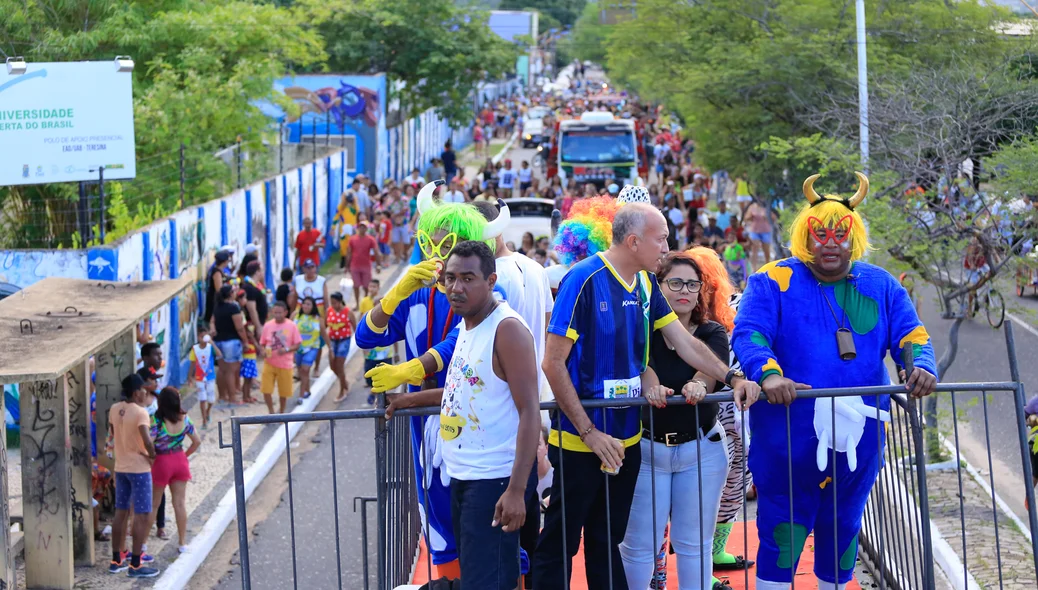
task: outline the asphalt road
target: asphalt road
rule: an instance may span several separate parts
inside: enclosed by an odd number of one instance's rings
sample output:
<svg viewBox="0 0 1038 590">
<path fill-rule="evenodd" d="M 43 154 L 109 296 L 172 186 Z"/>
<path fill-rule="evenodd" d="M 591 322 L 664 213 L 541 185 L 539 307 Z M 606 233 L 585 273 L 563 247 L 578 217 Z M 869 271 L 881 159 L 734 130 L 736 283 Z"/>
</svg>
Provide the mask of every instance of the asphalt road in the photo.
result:
<svg viewBox="0 0 1038 590">
<path fill-rule="evenodd" d="M 335 422 L 335 462 L 333 467 L 330 423 L 326 423 L 306 440 L 301 439 L 307 431 L 301 431 L 292 446 L 305 445 L 311 448 L 301 456 L 293 453 L 291 469 L 291 505 L 288 488 L 283 490 L 280 503 L 262 522 L 250 523 L 253 533 L 249 544 L 252 587 L 257 590 L 303 588 L 316 590 L 337 588 L 364 589 L 363 564 L 365 553 L 362 541 L 361 512 L 353 512 L 354 496 L 375 496 L 375 464 L 374 423 L 370 420 L 349 420 Z M 362 379 L 351 384 L 351 395 L 339 409 L 365 409 L 366 390 Z M 221 590 L 236 590 L 242 587 L 240 568 L 236 568 L 215 587 Z M 373 568 L 377 541 L 373 534 L 368 541 L 368 550 Z M 369 505 L 369 531 L 375 531 L 375 505 Z M 292 528 L 293 516 L 295 529 L 295 558 L 297 567 L 293 568 Z M 337 583 L 337 556 L 341 561 L 342 574 L 341 585 Z M 337 478 L 338 496 L 333 495 L 333 472 Z M 334 502 L 338 502 L 338 531 L 334 515 Z M 341 545 L 337 554 L 336 535 Z M 370 583 L 375 586 L 373 569 Z M 356 368 L 352 374 L 361 375 Z"/>
<path fill-rule="evenodd" d="M 1017 414 L 1012 392 L 990 392 L 987 397 L 987 421 L 981 394 L 958 393 L 955 400 L 958 418 L 960 447 L 968 461 L 986 476 L 989 470 L 989 447 L 995 489 L 1017 515 L 1027 522 L 1023 503 L 1025 491 L 1017 426 Z M 959 347 L 956 359 L 941 380 L 947 382 L 1010 381 L 1010 370 L 1004 329 L 993 330 L 981 313 L 974 319 L 963 322 L 959 334 Z M 1013 325 L 1020 376 L 1027 398 L 1038 393 L 1038 323 L 1038 298 L 1018 298 L 1008 281 L 998 285 L 1007 306 L 1007 323 L 1011 323 L 1010 314 L 1018 320 Z M 938 359 L 947 348 L 952 320 L 941 319 L 935 291 L 923 292 L 921 316 L 930 334 Z M 951 395 L 941 395 L 938 412 L 942 432 L 953 442 L 955 437 Z"/>
</svg>

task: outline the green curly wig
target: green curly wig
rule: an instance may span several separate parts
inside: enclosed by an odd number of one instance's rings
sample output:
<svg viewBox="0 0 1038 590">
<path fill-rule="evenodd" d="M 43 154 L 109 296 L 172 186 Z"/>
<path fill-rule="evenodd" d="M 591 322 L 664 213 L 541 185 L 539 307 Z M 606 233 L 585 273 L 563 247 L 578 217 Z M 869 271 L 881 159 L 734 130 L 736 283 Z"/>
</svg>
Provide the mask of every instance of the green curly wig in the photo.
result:
<svg viewBox="0 0 1038 590">
<path fill-rule="evenodd" d="M 477 240 L 481 237 L 488 222 L 478 209 L 468 204 L 452 203 L 437 203 L 434 207 L 422 214 L 418 219 L 417 229 L 424 231 L 430 236 L 434 235 L 438 230 L 456 233 L 458 243 L 471 240 Z M 484 241 L 490 248 L 492 253 L 496 251 L 496 240 L 492 239 Z"/>
</svg>

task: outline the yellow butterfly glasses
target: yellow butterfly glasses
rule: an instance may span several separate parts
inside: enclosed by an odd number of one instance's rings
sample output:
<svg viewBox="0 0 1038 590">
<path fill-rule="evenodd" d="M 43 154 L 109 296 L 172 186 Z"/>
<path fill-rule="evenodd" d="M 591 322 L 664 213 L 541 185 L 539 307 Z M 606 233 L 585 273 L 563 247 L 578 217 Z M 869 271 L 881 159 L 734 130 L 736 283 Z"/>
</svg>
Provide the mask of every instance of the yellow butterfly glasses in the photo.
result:
<svg viewBox="0 0 1038 590">
<path fill-rule="evenodd" d="M 449 255 L 455 246 L 458 240 L 457 234 L 453 232 L 448 233 L 438 244 L 434 242 L 431 236 L 422 230 L 418 230 L 416 235 L 418 245 L 425 259 L 430 260 L 438 259 L 445 260 Z"/>
</svg>

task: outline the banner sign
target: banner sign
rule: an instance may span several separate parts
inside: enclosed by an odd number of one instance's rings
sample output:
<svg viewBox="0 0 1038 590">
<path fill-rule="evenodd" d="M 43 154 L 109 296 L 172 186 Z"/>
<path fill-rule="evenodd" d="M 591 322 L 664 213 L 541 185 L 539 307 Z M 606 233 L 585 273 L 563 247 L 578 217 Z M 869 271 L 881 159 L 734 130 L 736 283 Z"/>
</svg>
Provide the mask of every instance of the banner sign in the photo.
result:
<svg viewBox="0 0 1038 590">
<path fill-rule="evenodd" d="M 135 150 L 132 91 L 132 72 L 118 72 L 114 61 L 99 62 L 29 63 L 25 74 L 12 75 L 0 68 L 0 186 L 97 180 L 103 165 L 105 181 L 135 178 Z"/>
</svg>

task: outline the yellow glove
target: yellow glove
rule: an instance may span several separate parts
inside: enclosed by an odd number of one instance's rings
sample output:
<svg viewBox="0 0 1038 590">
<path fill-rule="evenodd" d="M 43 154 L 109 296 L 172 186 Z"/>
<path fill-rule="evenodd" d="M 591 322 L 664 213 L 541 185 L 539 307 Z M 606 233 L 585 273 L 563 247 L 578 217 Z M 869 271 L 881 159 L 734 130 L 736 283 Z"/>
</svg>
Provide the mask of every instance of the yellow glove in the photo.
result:
<svg viewBox="0 0 1038 590">
<path fill-rule="evenodd" d="M 395 286 L 381 298 L 382 311 L 387 315 L 392 315 L 402 301 L 419 289 L 427 286 L 437 279 L 442 263 L 434 260 L 427 260 L 412 266 Z"/>
<path fill-rule="evenodd" d="M 378 365 L 365 373 L 364 377 L 372 380 L 371 392 L 376 393 L 383 393 L 393 389 L 405 383 L 412 385 L 419 385 L 423 382 L 426 372 L 419 358 L 416 358 L 399 365 L 391 365 L 383 363 Z"/>
</svg>

